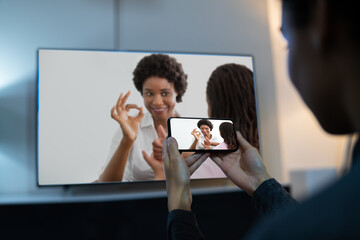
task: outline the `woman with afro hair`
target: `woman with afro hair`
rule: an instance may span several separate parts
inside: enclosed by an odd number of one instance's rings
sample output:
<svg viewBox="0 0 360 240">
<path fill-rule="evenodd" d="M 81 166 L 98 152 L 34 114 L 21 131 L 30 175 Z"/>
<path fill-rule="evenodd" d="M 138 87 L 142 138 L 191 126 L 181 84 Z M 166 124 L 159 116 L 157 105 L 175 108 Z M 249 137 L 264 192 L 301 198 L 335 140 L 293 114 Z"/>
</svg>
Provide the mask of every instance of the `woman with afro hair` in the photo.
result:
<svg viewBox="0 0 360 240">
<path fill-rule="evenodd" d="M 157 144 L 156 139 L 166 138 L 167 118 L 177 116 L 175 109 L 176 103 L 180 103 L 187 87 L 187 76 L 184 72 L 181 64 L 174 58 L 165 54 L 154 54 L 146 56 L 140 60 L 133 72 L 133 80 L 136 88 L 140 93 L 143 98 L 144 104 L 148 112 L 144 113 L 143 109 L 135 104 L 127 103 L 130 92 L 120 94 L 116 104 L 111 110 L 111 117 L 118 122 L 120 127 L 113 138 L 110 152 L 109 161 L 103 171 L 99 178 L 99 182 L 122 181 L 134 181 L 164 179 L 164 173 L 161 155 L 156 154 L 155 148 L 161 151 L 161 141 Z M 139 110 L 136 116 L 128 115 L 131 109 Z M 153 152 L 150 156 L 146 153 Z"/>
</svg>

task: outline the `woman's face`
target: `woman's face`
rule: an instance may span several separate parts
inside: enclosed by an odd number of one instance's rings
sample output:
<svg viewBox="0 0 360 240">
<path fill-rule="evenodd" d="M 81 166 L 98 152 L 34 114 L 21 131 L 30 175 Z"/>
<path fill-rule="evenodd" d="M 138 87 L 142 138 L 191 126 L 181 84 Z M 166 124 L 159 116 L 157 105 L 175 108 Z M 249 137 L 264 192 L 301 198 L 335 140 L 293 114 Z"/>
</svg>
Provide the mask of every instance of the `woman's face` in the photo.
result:
<svg viewBox="0 0 360 240">
<path fill-rule="evenodd" d="M 142 93 L 143 93 L 144 104 L 147 109 L 150 113 L 155 121 L 166 121 L 170 117 L 175 116 L 175 112 L 176 98 L 177 94 L 174 88 L 174 84 L 169 82 L 167 79 L 158 77 L 150 77 L 144 81 Z"/>
<path fill-rule="evenodd" d="M 201 124 L 200 129 L 203 135 L 209 138 L 210 139 L 211 134 L 210 127 L 206 125 L 202 125 Z"/>
</svg>

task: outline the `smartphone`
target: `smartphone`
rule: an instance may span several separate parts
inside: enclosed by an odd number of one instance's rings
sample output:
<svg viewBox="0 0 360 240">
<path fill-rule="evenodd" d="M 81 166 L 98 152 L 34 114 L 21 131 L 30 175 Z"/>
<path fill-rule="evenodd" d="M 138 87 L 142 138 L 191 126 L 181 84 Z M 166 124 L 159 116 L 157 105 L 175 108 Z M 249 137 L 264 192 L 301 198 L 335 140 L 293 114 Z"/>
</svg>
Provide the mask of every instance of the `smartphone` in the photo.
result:
<svg viewBox="0 0 360 240">
<path fill-rule="evenodd" d="M 200 152 L 219 151 L 223 152 L 230 151 L 236 151 L 238 148 L 238 143 L 236 137 L 236 131 L 234 123 L 231 119 L 203 118 L 179 117 L 172 117 L 168 119 L 167 127 L 168 125 L 168 136 L 174 137 L 178 143 L 178 148 L 180 152 Z"/>
</svg>

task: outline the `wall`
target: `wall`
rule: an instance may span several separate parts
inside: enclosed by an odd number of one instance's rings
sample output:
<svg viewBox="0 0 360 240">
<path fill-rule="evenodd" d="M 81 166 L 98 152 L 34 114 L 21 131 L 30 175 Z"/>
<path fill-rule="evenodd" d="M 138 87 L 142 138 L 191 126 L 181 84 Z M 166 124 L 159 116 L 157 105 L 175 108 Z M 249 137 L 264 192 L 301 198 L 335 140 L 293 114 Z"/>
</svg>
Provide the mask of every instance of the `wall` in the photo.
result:
<svg viewBox="0 0 360 240">
<path fill-rule="evenodd" d="M 67 0 L 63 1 L 47 0 L 28 1 L 24 0 L 16 1 L 0 1 L 0 124 L 0 195 L 19 194 L 26 194 L 52 191 L 57 192 L 63 189 L 37 189 L 36 184 L 36 91 L 37 67 L 37 48 L 101 49 L 114 49 L 114 26 L 113 1 L 82 0 L 78 1 Z"/>
<path fill-rule="evenodd" d="M 214 1 L 203 0 L 193 1 L 140 0 L 100 1 L 88 0 L 74 1 L 39 0 L 33 1 L 19 0 L 15 1 L 0 1 L 0 113 L 0 193 L 3 197 L 20 195 L 25 197 L 44 195 L 49 199 L 66 195 L 62 188 L 45 188 L 39 189 L 36 185 L 36 127 L 36 102 L 37 48 L 101 49 L 106 50 L 114 49 L 211 53 L 224 53 L 249 54 L 253 56 L 257 88 L 262 154 L 271 174 L 282 181 L 284 174 L 281 161 L 285 152 L 280 151 L 280 133 L 278 117 L 278 89 L 274 81 L 273 62 L 268 21 L 267 1 L 236 0 Z"/>
</svg>

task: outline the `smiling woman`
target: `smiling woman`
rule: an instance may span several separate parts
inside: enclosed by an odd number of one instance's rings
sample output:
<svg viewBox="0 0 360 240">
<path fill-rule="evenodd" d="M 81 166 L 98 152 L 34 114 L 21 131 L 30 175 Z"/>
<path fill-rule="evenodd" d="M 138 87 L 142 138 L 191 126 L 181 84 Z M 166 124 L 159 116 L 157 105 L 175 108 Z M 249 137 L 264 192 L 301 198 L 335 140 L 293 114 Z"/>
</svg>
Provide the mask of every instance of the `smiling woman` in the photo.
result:
<svg viewBox="0 0 360 240">
<path fill-rule="evenodd" d="M 135 104 L 130 104 L 126 102 L 131 92 L 120 95 L 116 105 L 111 109 L 111 117 L 119 123 L 120 128 L 113 138 L 110 155 L 110 160 L 104 169 L 99 179 L 99 182 L 149 180 L 164 179 L 164 174 L 161 156 L 156 154 L 156 139 L 165 137 L 166 133 L 164 129 L 167 129 L 167 118 L 177 116 L 175 109 L 176 103 L 180 101 L 187 88 L 187 76 L 184 72 L 181 64 L 174 58 L 164 54 L 152 54 L 140 60 L 133 73 L 135 87 L 143 97 L 144 104 L 149 113 L 144 114 L 143 109 Z M 131 109 L 135 109 L 139 111 L 137 115 L 133 117 L 128 114 Z M 148 148 L 155 148 L 151 157 L 147 153 L 153 150 Z"/>
<path fill-rule="evenodd" d="M 202 119 L 198 121 L 197 125 L 200 130 L 202 134 L 197 134 L 195 130 L 197 129 L 194 129 L 191 134 L 194 136 L 194 141 L 190 147 L 190 149 L 211 149 L 215 147 L 220 143 L 220 139 L 212 134 L 211 132 L 213 129 L 213 125 L 210 120 L 204 119 Z"/>
</svg>

